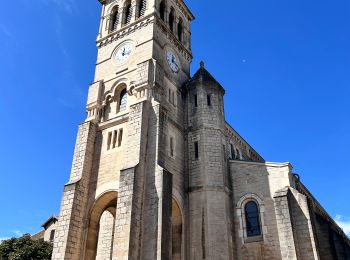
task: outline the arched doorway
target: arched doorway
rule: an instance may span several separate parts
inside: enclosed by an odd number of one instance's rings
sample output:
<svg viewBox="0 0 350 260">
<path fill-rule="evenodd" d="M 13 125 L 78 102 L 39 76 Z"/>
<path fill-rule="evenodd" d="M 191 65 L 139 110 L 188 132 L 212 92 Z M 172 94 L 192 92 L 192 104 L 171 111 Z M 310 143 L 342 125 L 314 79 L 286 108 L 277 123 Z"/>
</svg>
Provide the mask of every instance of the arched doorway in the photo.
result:
<svg viewBox="0 0 350 260">
<path fill-rule="evenodd" d="M 172 202 L 172 260 L 180 260 L 182 259 L 181 254 L 182 256 L 182 237 L 183 229 L 182 218 L 182 214 L 179 206 L 177 202 L 173 199 Z"/>
<path fill-rule="evenodd" d="M 93 260 L 100 259 L 106 260 L 111 259 L 111 253 L 113 249 L 114 224 L 115 218 L 116 209 L 117 201 L 117 191 L 111 191 L 105 193 L 96 200 L 95 203 L 90 212 L 90 216 L 86 240 L 85 255 L 84 260 Z"/>
</svg>

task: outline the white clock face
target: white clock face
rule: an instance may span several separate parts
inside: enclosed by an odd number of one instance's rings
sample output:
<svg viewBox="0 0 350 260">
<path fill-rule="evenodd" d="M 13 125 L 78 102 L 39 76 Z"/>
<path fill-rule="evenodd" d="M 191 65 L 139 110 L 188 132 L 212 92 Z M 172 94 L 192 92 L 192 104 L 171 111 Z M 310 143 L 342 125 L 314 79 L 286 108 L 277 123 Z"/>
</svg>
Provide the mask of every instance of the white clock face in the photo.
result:
<svg viewBox="0 0 350 260">
<path fill-rule="evenodd" d="M 172 51 L 167 51 L 166 56 L 167 61 L 172 71 L 176 73 L 179 71 L 179 65 L 176 57 Z"/>
<path fill-rule="evenodd" d="M 118 47 L 118 48 L 115 53 L 115 59 L 118 64 L 120 64 L 126 61 L 131 55 L 133 51 L 133 45 L 129 42 L 127 43 L 125 43 Z"/>
</svg>

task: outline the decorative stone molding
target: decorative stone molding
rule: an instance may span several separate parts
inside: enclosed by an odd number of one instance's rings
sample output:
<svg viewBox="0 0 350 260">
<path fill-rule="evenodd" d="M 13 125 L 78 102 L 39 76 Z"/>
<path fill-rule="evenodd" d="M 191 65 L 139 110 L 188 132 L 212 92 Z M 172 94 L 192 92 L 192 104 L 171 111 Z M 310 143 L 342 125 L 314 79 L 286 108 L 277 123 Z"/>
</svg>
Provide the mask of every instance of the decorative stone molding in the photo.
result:
<svg viewBox="0 0 350 260">
<path fill-rule="evenodd" d="M 100 48 L 108 45 L 116 41 L 132 34 L 141 29 L 150 25 L 154 23 L 154 17 L 151 16 L 153 15 L 150 15 L 138 20 L 136 21 L 138 22 L 130 24 L 120 29 L 109 34 L 108 36 L 97 41 L 97 47 Z"/>
</svg>

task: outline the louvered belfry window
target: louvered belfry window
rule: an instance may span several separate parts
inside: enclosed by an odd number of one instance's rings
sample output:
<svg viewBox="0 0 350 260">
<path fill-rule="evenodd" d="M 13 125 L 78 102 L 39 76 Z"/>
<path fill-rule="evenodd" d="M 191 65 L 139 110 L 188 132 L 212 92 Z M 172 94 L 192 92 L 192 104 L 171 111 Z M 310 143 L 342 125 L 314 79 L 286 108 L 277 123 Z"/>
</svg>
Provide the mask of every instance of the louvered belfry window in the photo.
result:
<svg viewBox="0 0 350 260">
<path fill-rule="evenodd" d="M 117 28 L 119 20 L 119 15 L 118 11 L 119 7 L 117 5 L 115 8 L 114 6 L 111 16 L 111 28 L 110 26 L 111 31 L 115 31 Z"/>
<path fill-rule="evenodd" d="M 139 3 L 138 17 L 143 17 L 145 15 L 146 9 L 146 0 L 140 0 Z"/>
<path fill-rule="evenodd" d="M 133 11 L 132 6 L 130 0 L 126 5 L 125 13 L 125 17 L 124 22 L 125 25 L 130 23 L 132 18 Z"/>
<path fill-rule="evenodd" d="M 179 41 L 183 42 L 182 41 L 183 27 L 183 23 L 181 19 L 180 20 L 178 24 L 178 37 Z"/>
<path fill-rule="evenodd" d="M 172 8 L 171 11 L 169 15 L 169 26 L 171 31 L 174 31 L 174 19 L 175 21 L 174 11 Z"/>
</svg>

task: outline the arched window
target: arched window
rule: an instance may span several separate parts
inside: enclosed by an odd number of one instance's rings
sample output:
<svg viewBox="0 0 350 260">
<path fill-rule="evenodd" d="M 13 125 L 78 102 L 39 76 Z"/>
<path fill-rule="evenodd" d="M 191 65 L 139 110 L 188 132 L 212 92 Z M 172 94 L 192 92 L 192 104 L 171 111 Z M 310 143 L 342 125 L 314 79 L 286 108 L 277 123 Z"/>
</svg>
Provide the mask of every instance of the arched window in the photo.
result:
<svg viewBox="0 0 350 260">
<path fill-rule="evenodd" d="M 123 25 L 125 25 L 129 24 L 132 18 L 133 13 L 132 4 L 131 6 L 131 1 L 129 0 L 130 1 L 126 1 L 125 6 L 124 12 Z"/>
<path fill-rule="evenodd" d="M 240 160 L 241 158 L 241 154 L 239 149 L 236 149 L 236 156 L 235 154 L 236 158 L 236 159 Z"/>
<path fill-rule="evenodd" d="M 169 15 L 169 26 L 171 31 L 173 32 L 174 30 L 174 24 L 175 18 L 175 14 L 174 14 L 175 12 L 173 8 L 172 7 Z"/>
<path fill-rule="evenodd" d="M 139 0 L 138 3 L 137 18 L 143 17 L 146 11 L 146 0 Z"/>
<path fill-rule="evenodd" d="M 257 203 L 253 201 L 250 201 L 246 203 L 244 208 L 246 224 L 246 231 L 247 237 L 261 236 L 261 229 L 259 212 Z"/>
<path fill-rule="evenodd" d="M 120 92 L 119 105 L 119 112 L 125 110 L 127 105 L 127 93 L 126 89 L 124 89 Z"/>
<path fill-rule="evenodd" d="M 160 14 L 160 18 L 164 21 L 165 21 L 165 13 L 166 7 L 164 1 L 161 1 L 159 9 Z"/>
<path fill-rule="evenodd" d="M 119 21 L 119 15 L 118 11 L 119 7 L 117 6 L 115 6 L 112 10 L 110 20 L 109 30 L 111 31 L 115 31 L 117 28 Z"/>
<path fill-rule="evenodd" d="M 178 29 L 177 34 L 178 32 L 178 37 L 179 41 L 183 42 L 182 41 L 183 37 L 183 22 L 181 18 L 180 19 L 178 25 Z"/>
<path fill-rule="evenodd" d="M 236 156 L 235 151 L 233 144 L 230 144 L 231 159 L 234 160 Z"/>
</svg>

